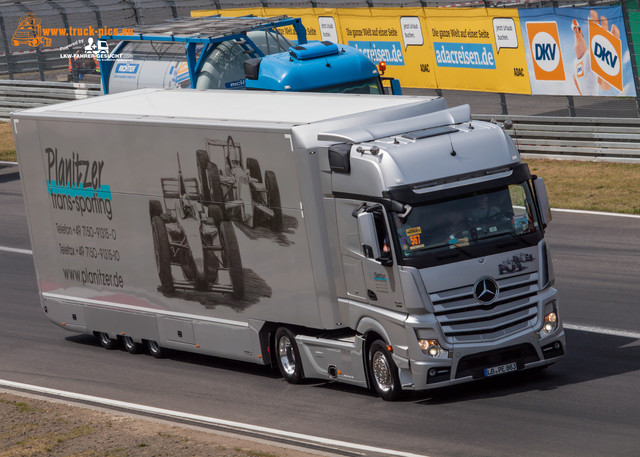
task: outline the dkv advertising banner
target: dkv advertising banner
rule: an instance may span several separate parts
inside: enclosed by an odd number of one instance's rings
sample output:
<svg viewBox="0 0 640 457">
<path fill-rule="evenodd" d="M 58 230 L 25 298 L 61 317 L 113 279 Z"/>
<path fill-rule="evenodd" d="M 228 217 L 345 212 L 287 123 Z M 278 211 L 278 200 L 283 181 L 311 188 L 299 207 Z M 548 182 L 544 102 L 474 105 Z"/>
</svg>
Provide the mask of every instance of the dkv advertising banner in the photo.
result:
<svg viewBox="0 0 640 457">
<path fill-rule="evenodd" d="M 545 8 L 520 10 L 520 19 L 522 31 L 526 44 L 525 49 L 532 94 L 562 95 L 609 96 L 636 96 L 628 45 L 623 20 L 622 10 L 620 6 L 593 8 Z"/>
</svg>

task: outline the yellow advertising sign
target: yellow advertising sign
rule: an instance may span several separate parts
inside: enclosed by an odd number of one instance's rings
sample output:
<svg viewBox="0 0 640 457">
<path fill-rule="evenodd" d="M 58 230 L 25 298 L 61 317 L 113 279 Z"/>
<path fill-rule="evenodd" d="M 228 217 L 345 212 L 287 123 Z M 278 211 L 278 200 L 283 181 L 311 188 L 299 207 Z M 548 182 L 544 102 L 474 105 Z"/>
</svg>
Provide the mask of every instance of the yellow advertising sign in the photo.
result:
<svg viewBox="0 0 640 457">
<path fill-rule="evenodd" d="M 354 47 L 362 52 L 377 64 L 383 59 L 386 63 L 386 76 L 398 78 L 404 87 L 436 88 L 436 79 L 433 70 L 435 62 L 432 56 L 430 40 L 424 38 L 425 20 L 422 8 L 410 8 L 347 8 L 337 9 L 342 38 L 342 43 Z"/>
<path fill-rule="evenodd" d="M 300 18 L 306 30 L 308 41 L 321 41 L 325 40 L 332 41 L 337 43 L 337 17 L 335 9 L 311 8 L 298 8 L 293 10 L 290 8 L 264 8 L 266 17 L 270 17 L 286 15 L 290 17 Z M 294 41 L 298 39 L 293 26 L 279 28 L 279 31 L 288 39 Z M 321 27 L 324 23 L 325 27 Z"/>
<path fill-rule="evenodd" d="M 433 44 L 437 87 L 443 89 L 472 90 L 531 94 L 523 41 L 516 9 L 504 9 L 458 8 L 454 9 L 442 8 L 425 8 L 427 19 L 427 37 Z"/>
</svg>

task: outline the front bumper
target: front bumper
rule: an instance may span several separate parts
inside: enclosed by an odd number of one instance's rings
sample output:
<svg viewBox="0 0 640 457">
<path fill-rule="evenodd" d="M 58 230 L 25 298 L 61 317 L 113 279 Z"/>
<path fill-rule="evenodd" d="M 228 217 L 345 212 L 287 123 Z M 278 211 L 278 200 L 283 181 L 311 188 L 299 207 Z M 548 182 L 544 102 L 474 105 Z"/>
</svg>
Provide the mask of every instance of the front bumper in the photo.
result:
<svg viewBox="0 0 640 457">
<path fill-rule="evenodd" d="M 533 331 L 502 342 L 498 345 L 468 346 L 469 347 L 458 346 L 450 354 L 450 358 L 433 359 L 433 361 L 418 361 L 412 360 L 408 363 L 410 374 L 405 372 L 403 377 L 403 388 L 410 390 L 424 390 L 464 383 L 486 378 L 485 369 L 493 368 L 515 363 L 518 371 L 522 371 L 552 364 L 563 357 L 565 353 L 565 335 L 561 325 L 555 332 L 541 339 Z"/>
</svg>

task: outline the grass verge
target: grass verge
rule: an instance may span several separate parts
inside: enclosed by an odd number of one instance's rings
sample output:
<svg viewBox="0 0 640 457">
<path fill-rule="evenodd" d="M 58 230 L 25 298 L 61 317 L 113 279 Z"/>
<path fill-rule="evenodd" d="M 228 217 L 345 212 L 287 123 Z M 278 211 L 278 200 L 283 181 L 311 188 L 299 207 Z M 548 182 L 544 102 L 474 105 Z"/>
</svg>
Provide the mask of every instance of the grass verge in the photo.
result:
<svg viewBox="0 0 640 457">
<path fill-rule="evenodd" d="M 7 161 L 16 162 L 16 154 L 13 136 L 12 134 L 11 125 L 9 122 L 0 122 L 0 161 Z"/>
<path fill-rule="evenodd" d="M 611 212 L 619 213 L 640 214 L 640 164 L 570 161 L 539 159 L 525 160 L 529 165 L 531 172 L 544 178 L 546 183 L 550 201 L 552 208 L 558 208 Z"/>
</svg>

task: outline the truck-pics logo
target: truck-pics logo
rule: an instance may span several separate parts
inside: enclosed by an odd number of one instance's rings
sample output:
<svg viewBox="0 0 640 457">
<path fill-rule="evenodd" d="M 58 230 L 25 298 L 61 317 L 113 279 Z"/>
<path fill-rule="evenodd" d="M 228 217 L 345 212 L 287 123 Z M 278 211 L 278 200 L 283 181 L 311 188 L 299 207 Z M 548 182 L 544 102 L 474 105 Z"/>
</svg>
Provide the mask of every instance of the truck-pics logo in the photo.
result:
<svg viewBox="0 0 640 457">
<path fill-rule="evenodd" d="M 535 77 L 537 80 L 556 81 L 565 81 L 564 65 L 561 51 L 558 30 L 556 22 L 528 22 L 526 26 L 529 42 Z"/>
<path fill-rule="evenodd" d="M 622 64 L 621 66 L 622 47 L 621 40 L 594 21 L 589 19 L 589 29 L 591 60 L 591 67 L 596 74 L 620 91 L 623 91 Z"/>
<path fill-rule="evenodd" d="M 31 14 L 21 17 L 17 28 L 12 35 L 11 42 L 13 46 L 19 46 L 23 44 L 33 47 L 40 45 L 47 47 L 52 45 L 52 37 L 89 37 L 105 35 L 133 35 L 133 28 L 120 28 L 100 27 L 97 29 L 92 26 L 84 27 L 52 28 L 42 27 L 40 19 Z M 87 47 L 95 47 L 91 38 Z"/>
<path fill-rule="evenodd" d="M 42 36 L 41 20 L 30 14 L 20 18 L 18 27 L 13 34 L 12 41 L 13 46 L 18 46 L 24 44 L 26 44 L 32 47 L 36 47 L 41 44 L 44 46 L 50 46 L 52 42 L 51 38 Z"/>
<path fill-rule="evenodd" d="M 108 219 L 112 220 L 112 198 L 110 186 L 102 184 L 102 176 L 104 161 L 96 161 L 82 160 L 77 152 L 72 152 L 71 158 L 66 158 L 59 154 L 57 148 L 45 148 L 47 171 L 47 188 L 54 209 L 79 212 L 83 217 L 85 213 L 105 214 Z"/>
</svg>

